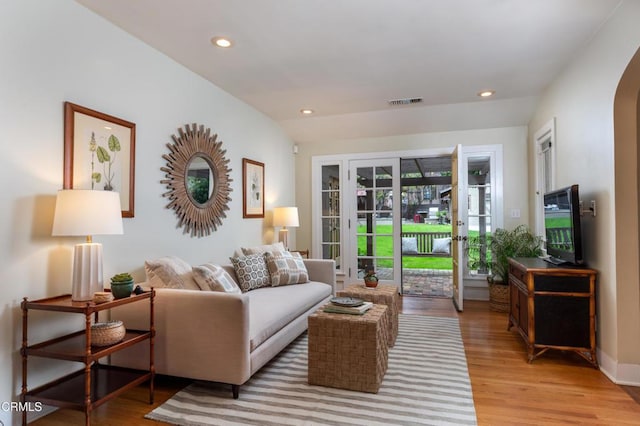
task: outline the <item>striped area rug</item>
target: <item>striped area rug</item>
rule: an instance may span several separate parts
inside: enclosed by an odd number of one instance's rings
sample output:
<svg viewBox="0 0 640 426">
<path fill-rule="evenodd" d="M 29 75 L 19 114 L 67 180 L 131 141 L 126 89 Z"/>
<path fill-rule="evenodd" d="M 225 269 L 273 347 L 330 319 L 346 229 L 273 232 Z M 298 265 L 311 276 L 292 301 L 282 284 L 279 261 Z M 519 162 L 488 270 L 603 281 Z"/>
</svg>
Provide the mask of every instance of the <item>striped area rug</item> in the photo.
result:
<svg viewBox="0 0 640 426">
<path fill-rule="evenodd" d="M 307 335 L 303 334 L 241 387 L 239 400 L 232 399 L 229 386 L 212 383 L 194 382 L 144 417 L 178 425 L 458 425 L 476 425 L 475 411 L 465 355 L 457 319 L 400 314 L 397 344 L 389 350 L 389 366 L 378 394 L 363 393 L 317 386 L 307 385 Z"/>
</svg>

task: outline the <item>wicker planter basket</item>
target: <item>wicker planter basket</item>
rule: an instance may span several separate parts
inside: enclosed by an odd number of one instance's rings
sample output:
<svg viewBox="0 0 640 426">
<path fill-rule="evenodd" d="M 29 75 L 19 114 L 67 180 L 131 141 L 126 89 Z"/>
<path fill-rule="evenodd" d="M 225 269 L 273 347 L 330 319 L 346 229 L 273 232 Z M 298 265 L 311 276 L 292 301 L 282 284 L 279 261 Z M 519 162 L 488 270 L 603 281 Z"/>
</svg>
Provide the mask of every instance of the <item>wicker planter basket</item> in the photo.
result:
<svg viewBox="0 0 640 426">
<path fill-rule="evenodd" d="M 490 310 L 497 312 L 509 312 L 510 299 L 509 286 L 502 284 L 489 283 L 490 299 Z"/>
<path fill-rule="evenodd" d="M 108 322 L 97 323 L 91 326 L 91 342 L 92 346 L 108 346 L 119 342 L 124 338 L 126 331 L 122 321 L 112 321 Z"/>
</svg>

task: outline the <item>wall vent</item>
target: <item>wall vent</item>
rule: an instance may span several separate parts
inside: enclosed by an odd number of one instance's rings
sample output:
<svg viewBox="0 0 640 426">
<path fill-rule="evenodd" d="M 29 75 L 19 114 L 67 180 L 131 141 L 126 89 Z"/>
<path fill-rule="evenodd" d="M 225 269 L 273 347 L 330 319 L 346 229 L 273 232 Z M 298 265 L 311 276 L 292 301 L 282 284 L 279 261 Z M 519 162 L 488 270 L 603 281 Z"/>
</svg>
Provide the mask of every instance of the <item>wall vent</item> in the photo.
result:
<svg viewBox="0 0 640 426">
<path fill-rule="evenodd" d="M 390 106 L 396 106 L 409 105 L 421 103 L 423 102 L 423 98 L 419 97 L 415 98 L 411 98 L 399 99 L 391 100 L 387 101 Z"/>
</svg>

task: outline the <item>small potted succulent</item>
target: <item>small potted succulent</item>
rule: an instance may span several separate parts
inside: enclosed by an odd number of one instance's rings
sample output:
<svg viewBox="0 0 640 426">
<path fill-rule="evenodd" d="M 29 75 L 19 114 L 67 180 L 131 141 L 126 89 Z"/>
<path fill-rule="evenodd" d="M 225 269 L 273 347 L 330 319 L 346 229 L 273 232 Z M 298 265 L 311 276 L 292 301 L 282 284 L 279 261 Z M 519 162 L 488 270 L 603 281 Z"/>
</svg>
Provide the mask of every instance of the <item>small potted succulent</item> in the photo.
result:
<svg viewBox="0 0 640 426">
<path fill-rule="evenodd" d="M 134 282 L 133 278 L 130 273 L 124 272 L 126 273 L 119 273 L 111 277 L 111 291 L 113 295 L 114 299 L 118 299 L 125 298 L 130 296 L 133 290 L 133 286 Z"/>
<path fill-rule="evenodd" d="M 378 278 L 374 270 L 368 270 L 365 275 L 364 278 L 365 286 L 369 288 L 376 288 L 378 284 Z"/>
</svg>

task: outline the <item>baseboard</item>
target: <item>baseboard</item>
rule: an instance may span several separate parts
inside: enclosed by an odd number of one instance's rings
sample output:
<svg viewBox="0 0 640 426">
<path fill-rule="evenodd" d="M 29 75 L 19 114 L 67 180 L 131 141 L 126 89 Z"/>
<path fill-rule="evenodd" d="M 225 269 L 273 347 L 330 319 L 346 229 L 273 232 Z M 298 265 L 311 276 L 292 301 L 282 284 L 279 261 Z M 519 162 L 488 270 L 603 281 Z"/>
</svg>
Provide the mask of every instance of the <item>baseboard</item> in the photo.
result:
<svg viewBox="0 0 640 426">
<path fill-rule="evenodd" d="M 629 386 L 636 386 L 640 387 L 640 365 L 636 364 L 622 364 L 611 358 L 605 353 L 598 349 L 597 354 L 599 361 L 601 371 L 615 384 Z"/>
<path fill-rule="evenodd" d="M 480 285 L 476 286 L 476 285 L 465 283 L 463 291 L 463 300 L 474 300 L 489 301 L 489 290 L 485 280 L 484 285 Z"/>
</svg>

